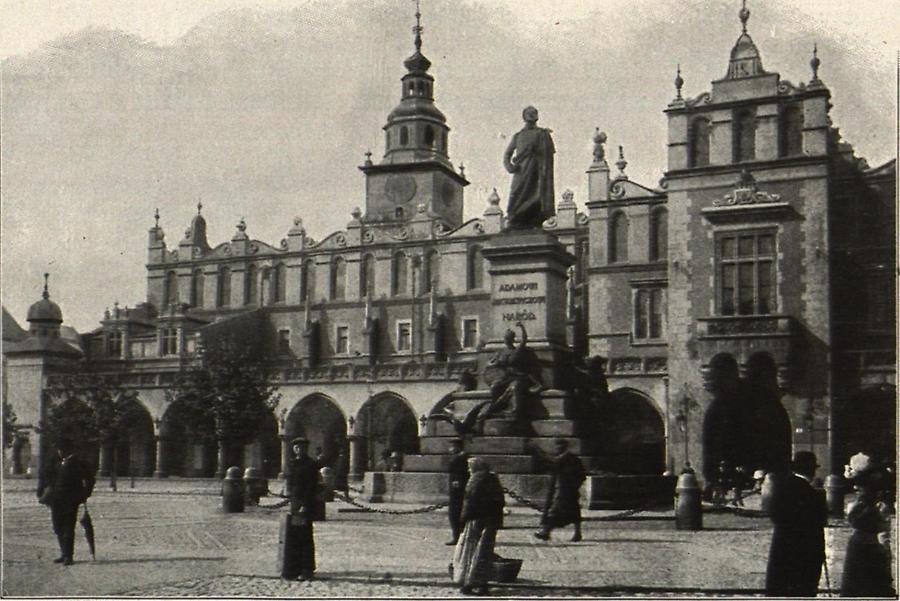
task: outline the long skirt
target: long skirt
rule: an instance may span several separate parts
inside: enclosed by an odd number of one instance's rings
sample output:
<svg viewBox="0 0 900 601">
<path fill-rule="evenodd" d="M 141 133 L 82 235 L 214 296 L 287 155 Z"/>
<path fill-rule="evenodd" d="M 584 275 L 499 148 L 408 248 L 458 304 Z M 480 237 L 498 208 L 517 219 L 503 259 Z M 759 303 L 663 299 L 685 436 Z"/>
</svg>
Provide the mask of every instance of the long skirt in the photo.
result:
<svg viewBox="0 0 900 601">
<path fill-rule="evenodd" d="M 282 524 L 281 539 L 281 577 L 287 579 L 295 579 L 303 573 L 313 573 L 316 568 L 312 521 L 304 525 L 291 525 L 290 520 L 290 515 L 286 515 Z"/>
<path fill-rule="evenodd" d="M 841 590 L 841 597 L 896 597 L 896 592 L 893 586 L 893 580 L 891 568 L 891 553 L 879 543 L 873 533 L 859 532 L 854 532 L 848 542 L 843 571 Z"/>
<path fill-rule="evenodd" d="M 482 520 L 470 520 L 466 524 L 455 548 L 452 563 L 452 577 L 454 584 L 460 587 L 474 587 L 485 586 L 492 575 L 492 567 L 497 530 L 496 525 L 488 524 Z"/>
</svg>

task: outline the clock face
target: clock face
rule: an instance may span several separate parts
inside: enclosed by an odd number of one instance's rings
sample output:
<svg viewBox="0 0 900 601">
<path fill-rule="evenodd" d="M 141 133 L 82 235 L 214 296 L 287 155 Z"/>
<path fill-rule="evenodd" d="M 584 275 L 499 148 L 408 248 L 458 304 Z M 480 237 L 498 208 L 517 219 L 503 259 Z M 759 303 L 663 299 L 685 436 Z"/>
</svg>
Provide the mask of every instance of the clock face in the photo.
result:
<svg viewBox="0 0 900 601">
<path fill-rule="evenodd" d="M 390 175 L 385 182 L 385 194 L 388 199 L 396 204 L 402 204 L 406 203 L 412 199 L 416 193 L 417 187 L 415 179 L 409 175 Z"/>
</svg>

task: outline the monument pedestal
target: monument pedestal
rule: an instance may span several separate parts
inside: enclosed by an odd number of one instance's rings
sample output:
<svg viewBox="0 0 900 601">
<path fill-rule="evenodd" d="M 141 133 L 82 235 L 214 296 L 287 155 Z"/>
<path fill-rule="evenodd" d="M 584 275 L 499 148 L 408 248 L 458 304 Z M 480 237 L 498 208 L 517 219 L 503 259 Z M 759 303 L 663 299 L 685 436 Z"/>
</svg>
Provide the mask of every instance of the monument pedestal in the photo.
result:
<svg viewBox="0 0 900 601">
<path fill-rule="evenodd" d="M 573 354 L 567 344 L 566 297 L 567 270 L 575 259 L 554 236 L 541 230 L 511 230 L 496 236 L 482 252 L 490 264 L 492 303 L 491 316 L 495 338 L 487 342 L 484 352 L 488 357 L 504 347 L 503 336 L 507 329 L 512 329 L 519 335 L 515 324 L 521 323 L 527 332 L 529 349 L 536 354 L 541 365 L 544 385 L 550 388 L 564 388 L 564 370 L 560 368 L 571 363 Z"/>
</svg>

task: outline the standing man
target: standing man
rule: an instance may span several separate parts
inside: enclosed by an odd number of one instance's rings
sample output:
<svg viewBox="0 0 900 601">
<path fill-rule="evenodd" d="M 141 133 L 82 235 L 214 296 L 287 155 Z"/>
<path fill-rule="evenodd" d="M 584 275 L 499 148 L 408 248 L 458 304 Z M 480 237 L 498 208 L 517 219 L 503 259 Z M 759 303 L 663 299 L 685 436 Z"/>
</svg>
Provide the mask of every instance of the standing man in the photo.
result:
<svg viewBox="0 0 900 601">
<path fill-rule="evenodd" d="M 282 578 L 292 580 L 304 581 L 312 579 L 316 568 L 313 532 L 313 515 L 315 508 L 319 479 L 319 465 L 308 455 L 309 441 L 305 438 L 299 437 L 292 440 L 292 447 L 294 455 L 286 482 L 286 486 L 290 500 L 290 512 L 284 535 L 283 544 Z"/>
<path fill-rule="evenodd" d="M 549 462 L 553 479 L 549 489 L 541 519 L 541 529 L 534 533 L 534 537 L 541 540 L 549 540 L 552 529 L 562 527 L 571 523 L 575 527 L 571 542 L 578 542 L 582 540 L 579 490 L 586 477 L 585 471 L 579 458 L 568 450 L 568 444 L 565 438 L 558 438 L 554 440 L 556 455 L 552 457 L 544 456 L 545 460 Z M 544 455 L 537 447 L 531 446 L 540 455 Z"/>
<path fill-rule="evenodd" d="M 73 441 L 66 439 L 60 439 L 57 444 L 57 456 L 46 468 L 39 481 L 37 495 L 41 503 L 50 506 L 53 527 L 62 555 L 53 561 L 68 566 L 73 564 L 75 525 L 79 506 L 91 495 L 95 481 L 92 468 L 76 455 Z"/>
<path fill-rule="evenodd" d="M 824 492 L 813 488 L 811 484 L 818 466 L 815 454 L 809 451 L 800 451 L 795 454 L 792 464 L 792 471 L 782 470 L 767 474 L 763 484 L 762 507 L 769 515 L 774 524 L 766 575 L 766 595 L 776 597 L 815 597 L 825 556 L 824 530 L 827 520 L 827 508 Z"/>
<path fill-rule="evenodd" d="M 468 463 L 468 456 L 463 450 L 463 441 L 457 438 L 450 441 L 449 452 L 451 456 L 448 468 L 449 480 L 448 516 L 452 534 L 452 539 L 444 544 L 449 546 L 457 544 L 462 529 L 461 516 L 465 490 L 469 478 Z"/>
</svg>

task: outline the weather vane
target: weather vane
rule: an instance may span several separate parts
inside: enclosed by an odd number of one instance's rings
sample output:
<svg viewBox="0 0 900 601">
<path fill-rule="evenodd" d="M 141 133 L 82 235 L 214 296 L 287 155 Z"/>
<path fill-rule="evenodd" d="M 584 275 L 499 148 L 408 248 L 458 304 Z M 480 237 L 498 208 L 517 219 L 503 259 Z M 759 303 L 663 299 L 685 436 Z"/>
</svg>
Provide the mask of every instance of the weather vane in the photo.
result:
<svg viewBox="0 0 900 601">
<path fill-rule="evenodd" d="M 417 50 L 421 50 L 422 40 L 421 35 L 424 29 L 421 25 L 420 0 L 416 0 L 416 26 L 413 27 L 413 32 L 415 35 L 415 45 Z"/>
</svg>

